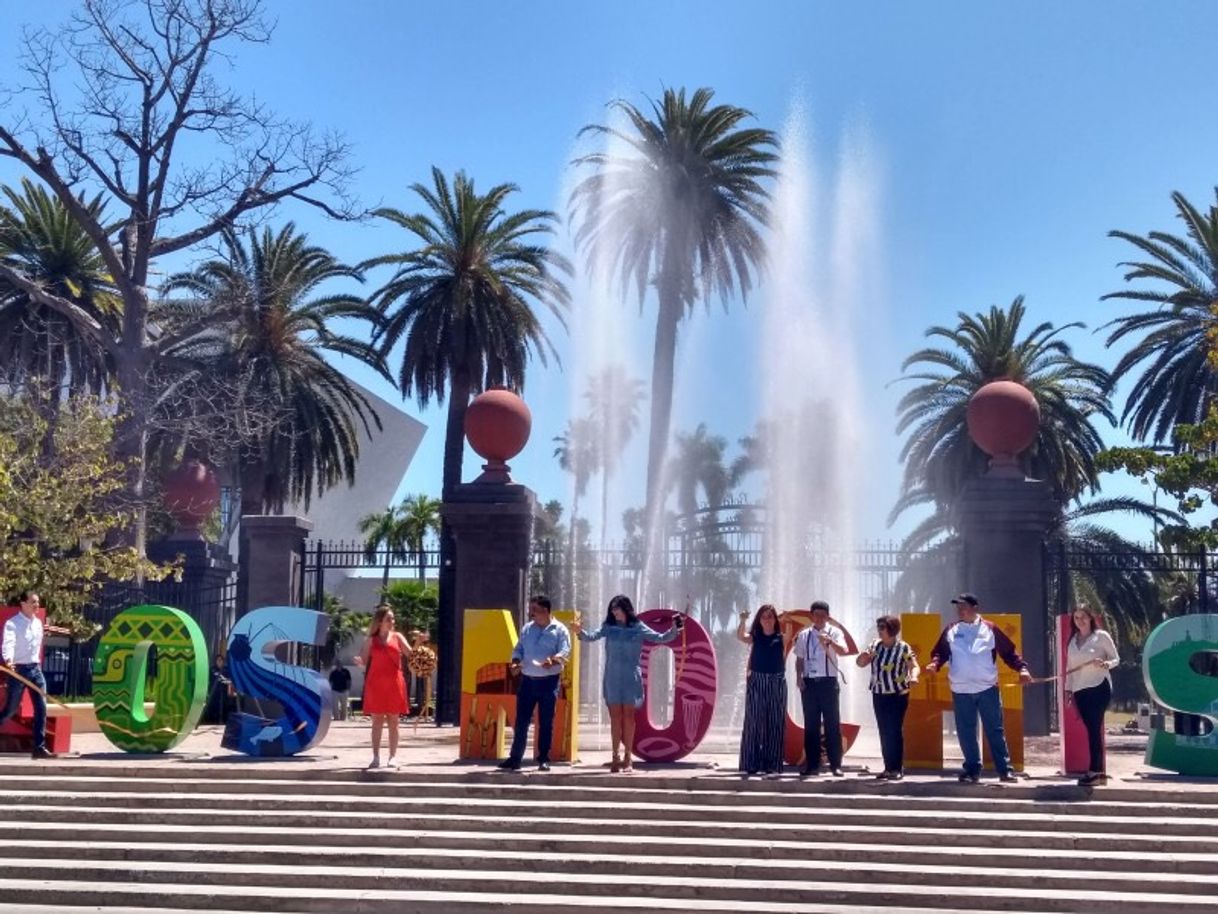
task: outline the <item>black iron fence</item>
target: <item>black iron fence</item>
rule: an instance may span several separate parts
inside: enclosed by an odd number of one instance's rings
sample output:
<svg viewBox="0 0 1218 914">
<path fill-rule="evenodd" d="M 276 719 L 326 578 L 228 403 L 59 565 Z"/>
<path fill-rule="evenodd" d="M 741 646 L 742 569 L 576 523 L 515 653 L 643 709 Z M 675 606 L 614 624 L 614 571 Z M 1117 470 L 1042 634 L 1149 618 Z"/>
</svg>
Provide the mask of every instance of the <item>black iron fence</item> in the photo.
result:
<svg viewBox="0 0 1218 914">
<path fill-rule="evenodd" d="M 892 542 L 868 542 L 854 548 L 809 542 L 797 561 L 802 604 L 816 595 L 845 594 L 865 612 L 907 612 L 938 608 L 950 594 L 959 591 L 959 550 L 949 548 L 909 551 Z M 753 608 L 766 570 L 761 536 L 755 531 L 717 529 L 712 537 L 705 527 L 672 535 L 656 564 L 665 583 L 660 587 L 670 605 L 696 604 L 706 618 L 730 622 L 741 608 Z M 573 550 L 559 539 L 540 539 L 532 552 L 530 590 L 547 593 L 558 607 L 588 606 L 588 601 L 617 593 L 638 594 L 644 563 L 641 548 L 619 545 L 596 550 L 584 544 Z M 362 543 L 309 540 L 303 544 L 301 598 L 320 610 L 332 572 L 359 571 L 389 579 L 437 577 L 440 563 L 438 547 L 410 554 L 386 549 L 367 550 Z"/>
<path fill-rule="evenodd" d="M 171 580 L 145 582 L 141 585 L 132 583 L 113 583 L 103 588 L 94 604 L 84 610 L 85 619 L 99 627 L 97 634 L 85 641 L 73 642 L 66 646 L 48 646 L 45 655 L 44 670 L 50 695 L 87 696 L 92 693 L 92 665 L 99 639 L 114 618 L 129 607 L 144 604 L 166 605 L 187 613 L 199 624 L 213 662 L 236 619 L 237 605 L 237 590 L 235 577 L 218 585 L 201 587 Z"/>
<path fill-rule="evenodd" d="M 1149 700 L 1141 672 L 1141 648 L 1149 631 L 1166 618 L 1193 613 L 1206 613 L 1218 609 L 1211 570 L 1216 556 L 1205 551 L 1175 552 L 1152 549 L 1120 550 L 1084 547 L 1066 542 L 1047 544 L 1045 556 L 1047 609 L 1051 617 L 1071 612 L 1078 603 L 1087 603 L 1102 614 L 1117 643 L 1122 663 L 1113 673 L 1114 707 L 1130 710 Z"/>
</svg>

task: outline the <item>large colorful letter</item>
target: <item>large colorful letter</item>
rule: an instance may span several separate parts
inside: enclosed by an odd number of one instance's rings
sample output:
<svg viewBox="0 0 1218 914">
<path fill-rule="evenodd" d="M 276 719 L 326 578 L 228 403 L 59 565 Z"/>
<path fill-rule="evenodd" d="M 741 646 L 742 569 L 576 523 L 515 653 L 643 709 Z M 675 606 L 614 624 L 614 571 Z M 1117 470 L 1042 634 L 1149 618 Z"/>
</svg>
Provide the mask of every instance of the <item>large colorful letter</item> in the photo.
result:
<svg viewBox="0 0 1218 914">
<path fill-rule="evenodd" d="M 228 670 L 234 686 L 241 695 L 251 699 L 275 701 L 283 708 L 283 715 L 275 720 L 238 711 L 229 716 L 221 746 L 255 756 L 271 757 L 291 755 L 305 751 L 321 741 L 328 731 L 332 710 L 331 691 L 326 677 L 310 669 L 287 662 L 287 649 L 293 643 L 324 645 L 329 625 L 327 614 L 296 607 L 275 606 L 256 609 L 243 616 L 233 628 L 228 640 Z"/>
<path fill-rule="evenodd" d="M 461 704 L 460 757 L 474 759 L 501 759 L 506 757 L 505 734 L 507 726 L 515 727 L 516 695 L 520 677 L 511 675 L 508 661 L 519 638 L 511 614 L 508 610 L 471 610 L 464 612 Z M 551 749 L 551 760 L 570 761 L 578 754 L 578 696 L 577 692 L 580 644 L 573 636 L 571 657 L 561 672 L 559 698 L 555 710 L 554 743 Z M 568 626 L 575 618 L 574 611 L 555 611 L 552 617 Z M 536 739 L 537 730 L 535 725 L 532 736 Z"/>
<path fill-rule="evenodd" d="M 804 727 L 795 721 L 788 706 L 785 721 L 784 744 L 784 760 L 787 764 L 804 766 Z M 799 632 L 813 623 L 811 611 L 802 609 L 783 612 L 779 618 L 784 644 L 784 656 L 789 656 Z M 856 740 L 861 728 L 859 724 L 842 721 L 840 725 L 843 745 L 843 755 L 848 752 Z M 858 654 L 858 647 L 850 632 L 839 622 L 830 617 L 830 623 L 842 631 L 846 639 L 848 656 Z M 801 701 L 797 690 L 793 695 L 789 695 L 789 703 Z"/>
<path fill-rule="evenodd" d="M 195 621 L 183 611 L 161 605 L 142 605 L 126 609 L 112 621 L 98 643 L 93 668 L 93 703 L 100 730 L 118 748 L 127 752 L 165 752 L 182 742 L 194 729 L 204 709 L 209 681 L 208 655 L 203 633 Z M 155 710 L 150 718 L 145 712 L 145 687 L 149 653 L 156 646 Z"/>
<path fill-rule="evenodd" d="M 1192 776 L 1218 776 L 1218 677 L 1218 614 L 1184 616 L 1169 619 L 1151 631 L 1143 651 L 1143 674 L 1149 694 L 1158 703 L 1173 711 L 1203 716 L 1209 723 L 1209 732 L 1202 735 L 1173 734 L 1158 728 L 1151 730 L 1145 758 L 1147 764 Z"/>
<path fill-rule="evenodd" d="M 947 675 L 941 672 L 935 675 L 922 674 L 910 691 L 910 700 L 903 730 L 905 746 L 905 766 L 912 769 L 941 769 L 944 763 L 943 746 L 943 713 L 952 711 L 953 705 Z M 943 627 L 943 622 L 937 613 L 901 614 L 901 636 L 911 647 L 921 666 L 925 666 Z"/>
<path fill-rule="evenodd" d="M 1058 668 L 1061 674 L 1058 678 L 1056 691 L 1059 715 L 1061 770 L 1067 774 L 1084 774 L 1090 769 L 1090 755 L 1086 728 L 1074 703 L 1065 701 L 1065 689 L 1069 641 L 1073 634 L 1070 614 L 1058 615 Z M 1101 728 L 1101 740 L 1106 737 Z"/>
<path fill-rule="evenodd" d="M 717 661 L 710 635 L 697 620 L 686 617 L 684 629 L 677 641 L 664 645 L 649 642 L 644 644 L 641 659 L 644 688 L 644 703 L 636 712 L 636 734 L 634 754 L 648 762 L 669 762 L 679 760 L 699 745 L 709 729 L 714 711 L 717 694 Z M 675 655 L 674 710 L 671 723 L 660 730 L 651 720 L 648 709 L 649 657 L 655 648 L 671 648 Z M 640 614 L 639 619 L 658 632 L 665 632 L 672 626 L 677 612 L 665 609 L 652 609 Z"/>
</svg>

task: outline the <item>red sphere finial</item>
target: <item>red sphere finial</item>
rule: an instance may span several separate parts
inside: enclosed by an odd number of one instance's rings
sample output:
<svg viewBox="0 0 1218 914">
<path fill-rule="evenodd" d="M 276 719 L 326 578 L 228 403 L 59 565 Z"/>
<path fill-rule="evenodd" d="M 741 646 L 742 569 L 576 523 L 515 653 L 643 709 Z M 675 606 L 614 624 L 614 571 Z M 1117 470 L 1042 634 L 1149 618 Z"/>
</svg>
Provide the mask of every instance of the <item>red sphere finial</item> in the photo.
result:
<svg viewBox="0 0 1218 914">
<path fill-rule="evenodd" d="M 201 538 L 200 526 L 214 511 L 220 500 L 220 487 L 215 473 L 210 466 L 199 460 L 191 459 L 184 462 L 170 472 L 164 480 L 163 503 L 178 525 L 177 537 Z"/>
<path fill-rule="evenodd" d="M 480 483 L 511 483 L 510 468 L 506 462 L 521 452 L 528 440 L 531 430 L 531 411 L 518 395 L 505 388 L 497 387 L 488 390 L 474 398 L 468 406 L 464 420 L 465 434 L 475 452 L 487 460 L 482 473 L 474 482 Z"/>
<path fill-rule="evenodd" d="M 1028 388 L 1012 380 L 1002 379 L 985 384 L 974 393 L 967 404 L 966 419 L 969 435 L 976 445 L 991 457 L 989 475 L 1024 478 L 1024 474 L 1019 468 L 1017 457 L 1035 442 L 1039 430 L 1040 410 L 1035 397 Z"/>
</svg>

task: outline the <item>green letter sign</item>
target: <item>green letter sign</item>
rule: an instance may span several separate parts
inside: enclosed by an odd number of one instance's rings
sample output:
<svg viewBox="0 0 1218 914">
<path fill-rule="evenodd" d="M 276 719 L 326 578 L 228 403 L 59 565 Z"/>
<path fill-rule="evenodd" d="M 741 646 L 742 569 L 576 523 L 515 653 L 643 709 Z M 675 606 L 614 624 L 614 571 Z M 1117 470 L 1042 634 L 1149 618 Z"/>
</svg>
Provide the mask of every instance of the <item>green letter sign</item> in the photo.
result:
<svg viewBox="0 0 1218 914">
<path fill-rule="evenodd" d="M 126 609 L 111 622 L 98 644 L 93 673 L 93 693 L 95 712 L 102 731 L 115 746 L 127 752 L 163 752 L 175 746 L 193 731 L 204 709 L 208 684 L 208 654 L 202 632 L 196 622 L 184 612 L 166 606 L 144 605 Z M 150 718 L 144 710 L 148 654 L 154 644 L 157 654 L 155 709 Z"/>
<path fill-rule="evenodd" d="M 1209 732 L 1198 737 L 1152 729 L 1146 752 L 1146 764 L 1193 776 L 1217 776 L 1218 770 L 1218 677 L 1218 615 L 1206 614 L 1177 617 L 1167 620 L 1152 631 L 1146 642 L 1143 654 L 1143 674 L 1150 695 L 1158 703 L 1174 711 L 1203 716 L 1208 721 Z"/>
</svg>

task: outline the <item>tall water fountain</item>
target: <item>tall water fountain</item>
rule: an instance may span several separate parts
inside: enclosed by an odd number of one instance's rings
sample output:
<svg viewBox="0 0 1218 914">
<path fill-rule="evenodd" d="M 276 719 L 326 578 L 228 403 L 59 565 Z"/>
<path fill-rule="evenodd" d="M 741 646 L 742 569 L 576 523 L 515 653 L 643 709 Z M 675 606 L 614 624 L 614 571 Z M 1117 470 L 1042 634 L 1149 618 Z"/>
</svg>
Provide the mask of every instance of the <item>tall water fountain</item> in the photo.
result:
<svg viewBox="0 0 1218 914">
<path fill-rule="evenodd" d="M 873 269 L 878 228 L 875 187 L 866 143 L 848 134 L 831 181 L 818 180 L 803 113 L 797 108 L 784 126 L 780 174 L 773 190 L 769 267 L 761 283 L 752 358 L 741 359 L 740 376 L 718 382 L 755 385 L 757 427 L 712 429 L 732 439 L 757 432 L 762 468 L 749 480 L 754 498 L 766 505 L 762 570 L 744 579 L 749 591 L 748 609 L 768 601 L 784 609 L 806 608 L 813 599 L 825 599 L 859 642 L 869 637 L 875 612 L 858 604 L 856 576 L 849 563 L 857 532 L 855 521 L 861 497 L 860 455 L 866 445 L 860 420 L 860 355 L 856 343 L 868 272 Z M 632 376 L 646 380 L 654 321 L 654 304 L 644 308 L 640 319 L 634 302 L 625 302 L 606 277 L 584 277 L 571 324 L 571 416 L 586 415 L 588 378 L 596 377 L 606 396 L 627 400 Z M 647 426 L 647 401 L 642 402 L 639 427 L 625 449 L 620 428 L 605 420 L 594 428 L 596 454 L 614 465 L 606 500 L 587 496 L 581 513 L 589 520 L 596 545 L 605 512 L 611 541 L 621 540 L 621 511 L 642 504 Z M 738 737 L 743 683 L 742 649 L 720 662 L 720 705 L 715 724 L 727 743 Z M 637 580 L 608 570 L 575 596 L 585 615 L 598 624 L 609 596 L 621 589 L 638 598 Z M 715 416 L 716 390 L 707 390 L 690 416 L 674 408 L 673 431 L 685 430 Z M 683 324 L 679 364 L 698 360 L 693 322 L 716 320 L 699 312 Z M 584 702 L 599 703 L 599 650 L 588 656 L 593 668 Z M 851 697 L 866 674 L 847 665 Z M 667 603 L 684 609 L 685 596 L 669 585 Z M 799 721 L 798 693 L 792 688 L 792 715 Z M 852 719 L 870 719 L 870 710 L 859 707 Z M 845 713 L 860 702 L 853 696 L 842 704 Z M 696 611 L 700 594 L 688 595 Z M 723 655 L 735 650 L 725 638 Z"/>
</svg>

